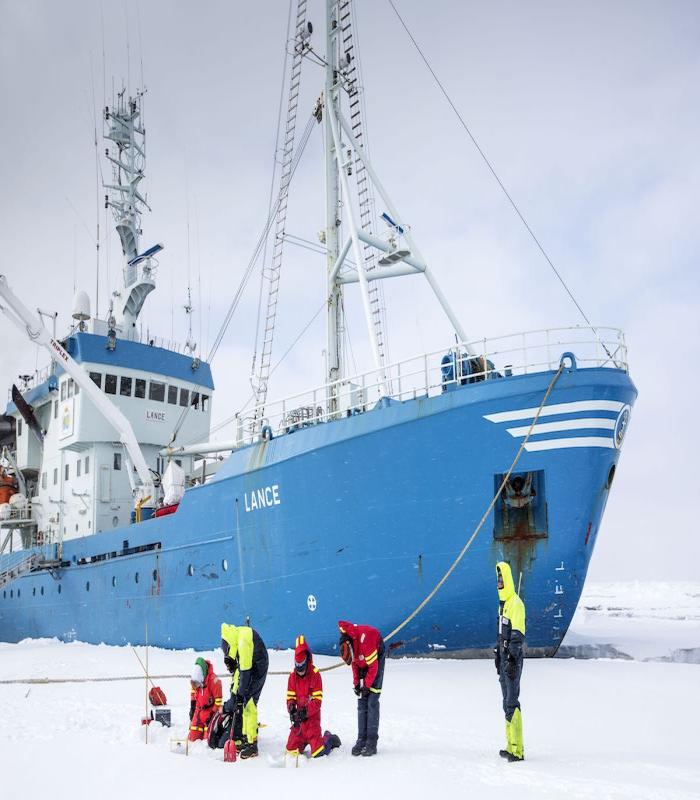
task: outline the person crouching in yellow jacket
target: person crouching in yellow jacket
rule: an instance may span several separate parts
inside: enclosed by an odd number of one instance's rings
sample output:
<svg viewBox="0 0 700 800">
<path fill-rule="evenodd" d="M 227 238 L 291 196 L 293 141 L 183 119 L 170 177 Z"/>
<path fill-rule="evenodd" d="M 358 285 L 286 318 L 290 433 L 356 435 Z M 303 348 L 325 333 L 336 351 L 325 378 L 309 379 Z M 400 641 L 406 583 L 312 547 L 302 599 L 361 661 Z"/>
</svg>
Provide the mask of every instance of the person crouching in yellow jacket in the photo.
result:
<svg viewBox="0 0 700 800">
<path fill-rule="evenodd" d="M 525 606 L 516 592 L 510 566 L 505 562 L 498 562 L 496 567 L 499 602 L 497 646 L 494 651 L 496 668 L 501 686 L 506 724 L 506 749 L 499 751 L 499 755 L 511 762 L 524 761 L 524 753 L 521 710 L 519 701 L 520 681 L 523 665 L 523 653 L 525 638 Z"/>
</svg>

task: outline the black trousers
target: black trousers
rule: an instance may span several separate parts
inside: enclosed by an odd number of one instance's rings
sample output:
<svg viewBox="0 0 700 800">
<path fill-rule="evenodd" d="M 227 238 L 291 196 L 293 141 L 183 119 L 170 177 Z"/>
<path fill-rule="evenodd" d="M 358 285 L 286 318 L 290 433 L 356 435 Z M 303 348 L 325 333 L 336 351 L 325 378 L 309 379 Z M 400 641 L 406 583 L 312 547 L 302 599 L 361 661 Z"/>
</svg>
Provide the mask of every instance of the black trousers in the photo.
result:
<svg viewBox="0 0 700 800">
<path fill-rule="evenodd" d="M 372 689 L 367 697 L 361 696 L 358 700 L 358 742 L 376 743 L 378 739 L 378 731 L 380 715 L 380 697 L 383 681 L 386 653 L 383 649 L 378 658 L 378 671 Z"/>
<path fill-rule="evenodd" d="M 510 722 L 516 709 L 520 708 L 519 698 L 520 682 L 523 666 L 523 657 L 521 654 L 516 665 L 515 677 L 511 678 L 507 675 L 507 660 L 504 658 L 501 664 L 499 679 L 501 687 L 503 700 L 503 710 L 507 721 Z"/>
</svg>

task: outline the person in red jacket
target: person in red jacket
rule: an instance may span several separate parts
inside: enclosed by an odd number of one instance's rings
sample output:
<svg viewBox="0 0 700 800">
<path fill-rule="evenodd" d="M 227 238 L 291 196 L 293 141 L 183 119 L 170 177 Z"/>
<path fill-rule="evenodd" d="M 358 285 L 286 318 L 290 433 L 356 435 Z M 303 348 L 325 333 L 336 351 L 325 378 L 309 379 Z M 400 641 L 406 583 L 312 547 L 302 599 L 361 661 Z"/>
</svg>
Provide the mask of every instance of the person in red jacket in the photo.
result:
<svg viewBox="0 0 700 800">
<path fill-rule="evenodd" d="M 313 656 L 302 634 L 296 638 L 294 670 L 289 674 L 287 694 L 287 708 L 292 724 L 286 747 L 288 753 L 301 753 L 309 745 L 312 759 L 329 754 L 332 749 L 339 747 L 341 743 L 339 737 L 326 731 L 322 734 L 321 721 L 321 707 L 323 695 L 321 673 L 313 664 Z"/>
<path fill-rule="evenodd" d="M 222 686 L 214 671 L 212 663 L 201 658 L 197 658 L 191 677 L 191 692 L 189 740 L 194 741 L 207 738 L 207 728 L 216 712 L 220 712 L 222 705 Z"/>
<path fill-rule="evenodd" d="M 352 669 L 354 691 L 358 698 L 358 738 L 351 751 L 353 755 L 374 756 L 377 752 L 378 731 L 380 711 L 379 703 L 383 680 L 385 660 L 385 648 L 381 634 L 375 627 L 341 621 L 338 623 L 340 632 L 339 649 L 341 657 Z"/>
</svg>

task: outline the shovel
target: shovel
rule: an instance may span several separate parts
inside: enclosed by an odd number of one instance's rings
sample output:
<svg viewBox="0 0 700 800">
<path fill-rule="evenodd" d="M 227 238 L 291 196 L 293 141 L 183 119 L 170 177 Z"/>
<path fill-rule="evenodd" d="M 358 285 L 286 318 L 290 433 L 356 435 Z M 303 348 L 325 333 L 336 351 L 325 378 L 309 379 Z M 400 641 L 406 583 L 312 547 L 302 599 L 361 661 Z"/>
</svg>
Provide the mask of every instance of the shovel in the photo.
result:
<svg viewBox="0 0 700 800">
<path fill-rule="evenodd" d="M 224 746 L 224 762 L 236 762 L 237 758 L 237 751 L 234 732 L 239 709 L 237 704 L 231 719 L 230 732 L 229 737 Z"/>
</svg>

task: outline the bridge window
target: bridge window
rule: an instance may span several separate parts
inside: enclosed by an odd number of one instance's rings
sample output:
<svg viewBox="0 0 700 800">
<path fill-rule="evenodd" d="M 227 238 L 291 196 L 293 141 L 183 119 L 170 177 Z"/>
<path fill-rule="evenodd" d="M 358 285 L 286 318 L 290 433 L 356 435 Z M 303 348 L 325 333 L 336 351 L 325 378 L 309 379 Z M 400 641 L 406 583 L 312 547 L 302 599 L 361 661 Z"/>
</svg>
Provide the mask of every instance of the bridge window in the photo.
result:
<svg viewBox="0 0 700 800">
<path fill-rule="evenodd" d="M 67 481 L 69 480 L 69 464 L 65 464 L 64 471 L 64 480 Z"/>
<path fill-rule="evenodd" d="M 61 381 L 60 398 L 62 401 L 66 399 L 67 391 L 67 381 L 63 381 L 62 383 Z"/>
<path fill-rule="evenodd" d="M 149 388 L 149 399 L 152 400 L 163 402 L 165 398 L 165 384 L 161 382 L 151 381 Z"/>
<path fill-rule="evenodd" d="M 80 393 L 80 385 L 77 383 L 75 383 L 74 388 L 74 392 L 76 396 Z"/>
<path fill-rule="evenodd" d="M 58 413 L 58 400 L 55 400 L 53 406 L 53 413 L 54 419 L 57 419 Z"/>
<path fill-rule="evenodd" d="M 191 404 L 196 411 L 199 407 L 199 393 L 195 392 L 192 392 L 191 403 Z"/>
<path fill-rule="evenodd" d="M 117 471 L 121 470 L 122 466 L 122 458 L 121 453 L 115 452 L 113 455 L 113 468 Z"/>
<path fill-rule="evenodd" d="M 17 435 L 19 438 L 22 434 L 22 420 L 20 419 L 18 420 L 17 421 Z"/>
<path fill-rule="evenodd" d="M 134 397 L 144 399 L 146 396 L 146 380 L 137 378 L 135 381 L 135 386 Z"/>
<path fill-rule="evenodd" d="M 81 461 L 79 458 L 76 463 L 76 477 L 80 477 L 81 475 Z"/>
<path fill-rule="evenodd" d="M 74 392 L 74 381 L 71 377 L 67 383 L 67 397 L 69 398 L 73 396 Z"/>
<path fill-rule="evenodd" d="M 187 407 L 189 403 L 189 390 L 182 388 L 180 391 L 180 406 Z"/>
<path fill-rule="evenodd" d="M 115 395 L 117 391 L 117 376 L 110 374 L 106 374 L 105 379 L 105 393 Z"/>
<path fill-rule="evenodd" d="M 47 487 L 47 473 L 43 471 L 41 481 L 41 485 L 42 489 L 46 489 Z"/>
<path fill-rule="evenodd" d="M 92 381 L 96 384 L 98 388 L 102 389 L 102 374 L 97 372 L 90 372 L 89 374 Z"/>
<path fill-rule="evenodd" d="M 132 378 L 128 377 L 122 376 L 120 380 L 120 395 L 123 396 L 130 397 L 132 393 Z"/>
<path fill-rule="evenodd" d="M 91 457 L 87 456 L 85 458 L 85 470 L 84 470 L 86 475 L 89 474 L 89 470 L 90 458 Z"/>
<path fill-rule="evenodd" d="M 208 411 L 209 403 L 209 397 L 210 396 L 202 394 L 202 409 L 203 413 Z"/>
<path fill-rule="evenodd" d="M 168 403 L 173 405 L 177 405 L 178 399 L 178 387 L 169 384 L 168 389 L 168 395 L 167 399 Z"/>
<path fill-rule="evenodd" d="M 54 468 L 53 473 L 53 485 L 57 485 L 58 479 L 58 468 Z"/>
</svg>

